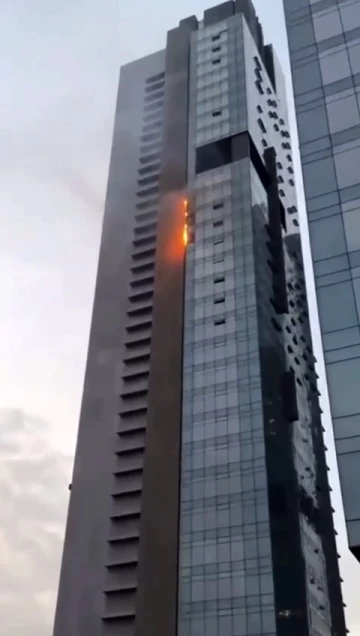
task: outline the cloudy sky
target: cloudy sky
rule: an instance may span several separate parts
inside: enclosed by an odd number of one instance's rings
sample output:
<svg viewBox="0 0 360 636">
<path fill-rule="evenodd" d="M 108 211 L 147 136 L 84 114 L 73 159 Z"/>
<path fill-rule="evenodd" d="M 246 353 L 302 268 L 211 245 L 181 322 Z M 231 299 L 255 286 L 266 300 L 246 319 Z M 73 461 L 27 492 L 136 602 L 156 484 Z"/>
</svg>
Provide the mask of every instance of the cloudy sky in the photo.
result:
<svg viewBox="0 0 360 636">
<path fill-rule="evenodd" d="M 44 0 L 2 0 L 0 12 L 0 259 L 1 318 L 0 339 L 0 623 L 3 633 L 15 636 L 50 636 L 55 603 L 73 452 L 75 444 L 97 262 L 119 68 L 121 64 L 161 48 L 165 40 L 164 33 L 183 17 L 195 13 L 199 16 L 211 3 L 207 0 L 184 0 L 180 3 L 157 0 L 63 0 L 59 2 Z M 332 475 L 348 614 L 348 624 L 354 636 L 360 636 L 360 610 L 356 604 L 356 591 L 360 586 L 360 567 L 347 552 L 337 478 L 335 468 Z M 276 42 L 279 55 L 288 74 L 288 63 L 281 0 L 254 0 L 268 39 Z M 327 404 L 325 400 L 325 424 L 329 421 Z M 335 467 L 332 450 L 329 461 Z M 332 449 L 330 432 L 327 445 Z"/>
</svg>

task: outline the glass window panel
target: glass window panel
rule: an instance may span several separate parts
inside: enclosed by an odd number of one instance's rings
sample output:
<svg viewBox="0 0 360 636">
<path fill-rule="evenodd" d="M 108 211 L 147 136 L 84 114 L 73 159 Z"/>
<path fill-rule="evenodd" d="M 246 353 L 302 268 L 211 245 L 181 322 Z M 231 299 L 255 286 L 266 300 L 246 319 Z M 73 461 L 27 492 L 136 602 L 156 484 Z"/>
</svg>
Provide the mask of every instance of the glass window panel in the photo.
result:
<svg viewBox="0 0 360 636">
<path fill-rule="evenodd" d="M 359 494 L 360 472 L 360 452 L 356 452 L 354 453 L 348 453 L 344 455 L 339 455 L 338 458 L 339 471 L 342 487 L 342 493 L 346 517 L 350 519 L 360 519 L 360 499 Z"/>
<path fill-rule="evenodd" d="M 247 618 L 245 613 L 235 612 L 234 611 L 233 618 L 233 623 L 234 633 L 233 631 L 234 636 L 247 636 Z"/>
<path fill-rule="evenodd" d="M 359 124 L 360 121 L 358 104 L 355 95 L 351 95 L 344 98 L 333 101 L 327 104 L 327 109 L 329 121 L 330 131 L 334 133 L 341 131 Z"/>
<path fill-rule="evenodd" d="M 328 258 L 314 262 L 314 273 L 316 277 L 327 275 L 336 272 L 340 272 L 345 270 L 349 270 L 349 259 L 347 254 L 344 255 Z"/>
<path fill-rule="evenodd" d="M 359 146 L 334 155 L 335 165 L 339 188 L 343 188 L 359 184 L 360 180 L 359 166 L 360 164 L 360 146 Z"/>
<path fill-rule="evenodd" d="M 336 178 L 333 159 L 330 157 L 304 164 L 303 166 L 305 191 L 308 198 L 316 197 L 336 189 Z"/>
<path fill-rule="evenodd" d="M 357 436 L 346 439 L 337 440 L 336 447 L 337 453 L 340 454 L 358 452 L 360 452 L 360 429 L 359 431 L 359 435 Z"/>
<path fill-rule="evenodd" d="M 325 106 L 314 108 L 298 113 L 298 123 L 299 135 L 302 144 L 320 137 L 322 137 L 328 134 L 328 127 Z"/>
<path fill-rule="evenodd" d="M 360 544 L 360 519 L 358 520 L 347 521 L 347 531 L 349 542 L 349 544 L 355 546 L 359 546 Z"/>
<path fill-rule="evenodd" d="M 261 614 L 259 613 L 248 614 L 248 632 L 246 633 L 253 635 L 257 635 L 261 633 L 262 632 L 261 625 Z"/>
<path fill-rule="evenodd" d="M 322 85 L 320 69 L 319 64 L 313 59 L 310 63 L 304 64 L 293 69 L 293 76 L 294 90 L 295 94 L 299 94 L 307 92 L 316 89 Z"/>
<path fill-rule="evenodd" d="M 351 69 L 353 74 L 360 72 L 360 44 L 355 44 L 357 45 L 351 46 L 349 48 L 350 61 Z"/>
<path fill-rule="evenodd" d="M 351 2 L 351 4 L 348 3 L 347 6 L 340 6 L 340 13 L 343 29 L 346 31 L 354 29 L 360 26 L 360 6 L 358 2 Z"/>
<path fill-rule="evenodd" d="M 312 25 L 310 20 L 297 25 L 294 25 L 291 30 L 290 47 L 292 51 L 296 51 L 306 47 L 310 46 L 315 43 L 314 33 Z"/>
<path fill-rule="evenodd" d="M 329 392 L 333 416 L 337 418 L 360 413 L 360 393 L 359 388 L 360 366 L 360 358 L 346 360 L 328 365 L 327 372 L 328 376 Z"/>
<path fill-rule="evenodd" d="M 356 252 L 350 252 L 349 257 L 350 263 L 350 267 L 359 267 L 360 265 L 360 250 L 356 250 Z"/>
<path fill-rule="evenodd" d="M 275 633 L 276 631 L 276 627 L 275 616 L 274 612 L 263 612 L 262 615 L 262 621 L 264 633 L 268 634 Z"/>
<path fill-rule="evenodd" d="M 353 287 L 351 282 L 344 282 L 324 287 L 318 288 L 318 300 L 319 314 L 321 326 L 324 333 L 343 329 L 350 327 L 356 326 L 358 322 Z"/>
<path fill-rule="evenodd" d="M 359 327 L 352 327 L 354 328 L 346 329 L 339 331 L 323 335 L 323 342 L 324 350 L 328 351 L 359 344 L 360 342 L 360 332 Z"/>
<path fill-rule="evenodd" d="M 355 278 L 353 281 L 354 291 L 355 295 L 355 299 L 358 315 L 359 317 L 360 315 L 360 278 Z"/>
<path fill-rule="evenodd" d="M 314 261 L 322 260 L 343 254 L 347 251 L 346 248 L 345 238 L 341 214 L 316 221 L 310 221 L 309 226 L 311 244 Z"/>
<path fill-rule="evenodd" d="M 351 75 L 351 71 L 347 51 L 340 51 L 335 53 L 325 55 L 320 58 L 320 62 L 321 72 L 324 84 L 327 84 L 341 80 Z"/>
<path fill-rule="evenodd" d="M 356 209 L 350 211 L 343 214 L 345 233 L 348 249 L 350 251 L 355 251 L 360 249 L 360 209 Z"/>
<path fill-rule="evenodd" d="M 319 42 L 342 33 L 342 27 L 341 23 L 338 8 L 321 13 L 315 14 L 313 19 L 315 35 L 317 41 Z"/>
<path fill-rule="evenodd" d="M 360 434 L 360 415 L 356 415 L 354 416 L 345 417 L 339 418 L 334 418 L 333 420 L 335 436 L 335 439 L 341 439 L 356 436 Z"/>
</svg>

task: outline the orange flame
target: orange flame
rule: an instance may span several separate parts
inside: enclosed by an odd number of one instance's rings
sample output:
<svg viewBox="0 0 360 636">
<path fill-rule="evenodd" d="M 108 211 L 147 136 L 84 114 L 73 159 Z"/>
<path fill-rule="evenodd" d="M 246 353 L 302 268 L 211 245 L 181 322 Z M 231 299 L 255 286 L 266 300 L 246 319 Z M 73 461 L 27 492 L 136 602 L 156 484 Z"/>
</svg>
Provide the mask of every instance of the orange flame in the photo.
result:
<svg viewBox="0 0 360 636">
<path fill-rule="evenodd" d="M 184 246 L 186 246 L 188 242 L 188 228 L 187 221 L 185 220 L 185 222 L 183 232 L 183 238 Z M 187 219 L 188 213 L 188 200 L 186 197 L 183 202 L 184 208 L 185 219 L 186 219 Z"/>
</svg>

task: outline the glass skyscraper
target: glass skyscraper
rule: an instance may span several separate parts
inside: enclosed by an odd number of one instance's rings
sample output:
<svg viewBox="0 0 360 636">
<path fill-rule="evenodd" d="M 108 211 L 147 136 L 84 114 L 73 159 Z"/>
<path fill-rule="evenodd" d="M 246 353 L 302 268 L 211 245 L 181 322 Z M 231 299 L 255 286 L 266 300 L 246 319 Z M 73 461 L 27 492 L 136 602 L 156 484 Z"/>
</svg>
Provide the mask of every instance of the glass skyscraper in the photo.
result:
<svg viewBox="0 0 360 636">
<path fill-rule="evenodd" d="M 309 227 L 329 393 L 349 544 L 354 555 L 360 560 L 360 499 L 359 492 L 360 462 L 360 187 L 360 0 L 284 0 L 288 34 Z"/>
<path fill-rule="evenodd" d="M 261 26 L 249 0 L 234 0 L 205 11 L 202 21 L 191 15 L 168 33 L 166 49 L 122 67 L 88 358 L 55 621 L 55 636 L 346 636 L 343 607 L 305 285 L 291 147 L 283 77 L 272 47 L 264 44 Z"/>
</svg>

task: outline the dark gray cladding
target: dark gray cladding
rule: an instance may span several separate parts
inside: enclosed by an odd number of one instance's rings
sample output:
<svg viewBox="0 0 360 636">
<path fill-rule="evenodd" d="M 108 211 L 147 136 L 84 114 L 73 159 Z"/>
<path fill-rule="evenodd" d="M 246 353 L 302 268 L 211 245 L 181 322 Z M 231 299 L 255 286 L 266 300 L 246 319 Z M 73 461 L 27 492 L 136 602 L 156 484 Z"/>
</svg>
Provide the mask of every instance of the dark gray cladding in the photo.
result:
<svg viewBox="0 0 360 636">
<path fill-rule="evenodd" d="M 179 501 L 180 485 L 180 457 L 182 378 L 183 310 L 184 284 L 184 247 L 182 239 L 184 220 L 183 196 L 187 186 L 187 151 L 189 99 L 189 57 L 191 32 L 197 28 L 197 21 L 190 19 L 168 33 L 166 52 L 166 75 L 165 106 L 160 184 L 161 204 L 157 229 L 153 322 L 151 349 L 151 368 L 148 398 L 148 413 L 142 503 L 135 632 L 135 636 L 176 636 L 177 630 Z"/>
<path fill-rule="evenodd" d="M 130 273 L 129 262 L 132 246 L 139 146 L 143 114 L 143 95 L 146 78 L 162 72 L 164 65 L 164 53 L 162 51 L 122 68 L 115 119 L 115 125 L 106 202 L 84 387 L 62 563 L 54 630 L 54 636 L 103 636 L 104 588 L 105 568 L 108 558 L 109 519 L 112 513 L 114 482 L 114 471 L 119 405 L 119 367 L 122 361 L 127 299 Z"/>
<path fill-rule="evenodd" d="M 193 30 L 197 30 L 198 26 L 198 21 L 195 15 L 194 15 L 180 21 L 180 22 L 179 26 L 184 27 L 186 27 L 193 31 Z"/>
<path fill-rule="evenodd" d="M 229 18 L 234 15 L 234 2 L 231 0 L 223 3 L 209 9 L 204 12 L 204 26 L 207 27 L 223 20 Z"/>
</svg>

